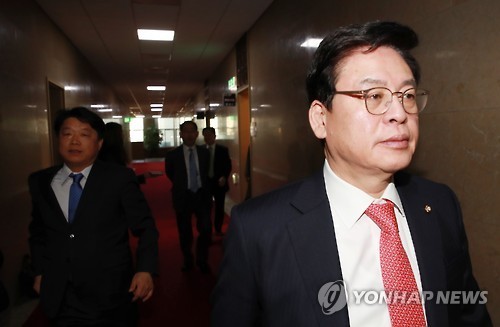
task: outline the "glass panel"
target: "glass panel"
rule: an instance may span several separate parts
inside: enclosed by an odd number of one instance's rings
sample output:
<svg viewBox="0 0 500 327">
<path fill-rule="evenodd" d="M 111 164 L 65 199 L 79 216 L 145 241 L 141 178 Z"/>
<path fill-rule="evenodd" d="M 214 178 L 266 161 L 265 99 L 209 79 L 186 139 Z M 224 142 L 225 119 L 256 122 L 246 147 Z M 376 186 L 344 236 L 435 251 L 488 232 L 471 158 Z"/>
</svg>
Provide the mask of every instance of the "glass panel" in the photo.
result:
<svg viewBox="0 0 500 327">
<path fill-rule="evenodd" d="M 160 145 L 160 147 L 174 147 L 176 146 L 176 142 L 175 135 L 177 131 L 172 129 L 168 130 L 161 130 L 162 136 L 162 141 Z"/>
<path fill-rule="evenodd" d="M 144 132 L 141 130 L 131 130 L 130 133 L 130 141 L 133 142 L 143 142 L 144 138 Z"/>
<path fill-rule="evenodd" d="M 130 133 L 130 141 L 133 142 L 143 142 L 144 136 L 144 122 L 143 118 L 131 118 L 129 125 Z"/>
<path fill-rule="evenodd" d="M 158 121 L 158 128 L 161 129 L 173 129 L 176 127 L 175 124 L 175 118 L 159 118 Z"/>
</svg>

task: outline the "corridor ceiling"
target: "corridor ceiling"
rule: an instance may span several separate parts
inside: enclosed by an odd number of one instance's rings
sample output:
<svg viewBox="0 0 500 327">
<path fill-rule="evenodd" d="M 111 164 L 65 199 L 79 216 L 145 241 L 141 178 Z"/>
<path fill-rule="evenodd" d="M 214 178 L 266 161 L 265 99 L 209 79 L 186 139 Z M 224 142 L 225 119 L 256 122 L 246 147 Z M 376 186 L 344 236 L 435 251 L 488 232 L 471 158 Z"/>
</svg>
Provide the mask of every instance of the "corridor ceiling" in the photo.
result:
<svg viewBox="0 0 500 327">
<path fill-rule="evenodd" d="M 252 26 L 274 0 L 36 0 L 42 9 L 87 59 L 103 78 L 113 89 L 124 105 L 125 112 L 112 112 L 113 115 L 143 114 L 147 117 L 152 115 L 150 103 L 164 103 L 162 117 L 174 116 L 186 107 L 203 88 L 204 83 L 234 47 L 236 43 Z M 140 41 L 137 36 L 137 28 L 152 29 L 170 29 L 175 31 L 175 37 L 173 42 Z M 165 85 L 167 89 L 163 92 L 147 91 L 146 85 Z"/>
</svg>

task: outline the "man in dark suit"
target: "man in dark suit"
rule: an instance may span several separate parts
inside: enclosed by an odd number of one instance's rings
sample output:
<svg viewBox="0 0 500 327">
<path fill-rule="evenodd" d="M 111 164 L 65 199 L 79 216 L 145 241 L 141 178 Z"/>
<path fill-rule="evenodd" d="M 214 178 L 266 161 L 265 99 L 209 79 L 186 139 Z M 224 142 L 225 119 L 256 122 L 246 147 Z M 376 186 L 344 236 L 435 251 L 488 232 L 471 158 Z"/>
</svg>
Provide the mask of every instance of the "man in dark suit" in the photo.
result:
<svg viewBox="0 0 500 327">
<path fill-rule="evenodd" d="M 217 236 L 223 236 L 222 229 L 225 211 L 225 196 L 227 191 L 229 190 L 228 179 L 232 166 L 228 148 L 222 145 L 215 143 L 216 137 L 215 129 L 212 127 L 207 127 L 203 129 L 204 141 L 210 153 L 209 169 L 208 171 L 209 183 L 211 195 L 213 197 L 215 206 L 214 223 L 214 228 Z"/>
<path fill-rule="evenodd" d="M 473 276 L 459 204 L 453 192 L 447 186 L 399 172 L 409 165 L 418 139 L 418 116 L 425 106 L 428 92 L 417 88 L 420 77 L 418 64 L 409 51 L 418 44 L 417 35 L 408 27 L 393 22 L 372 22 L 342 27 L 324 39 L 316 52 L 307 80 L 308 95 L 310 100 L 309 121 L 314 134 L 324 142 L 325 162 L 323 170 L 307 179 L 248 201 L 233 209 L 218 281 L 213 293 L 212 326 L 234 326 L 461 326 L 492 326 L 485 305 L 485 293 L 481 293 Z M 472 296 L 476 300 L 468 302 L 466 296 Z"/>
<path fill-rule="evenodd" d="M 210 273 L 208 262 L 208 252 L 211 241 L 210 196 L 208 185 L 208 172 L 209 154 L 206 148 L 195 144 L 198 134 L 197 125 L 192 121 L 186 121 L 180 125 L 180 136 L 183 141 L 182 145 L 168 152 L 165 159 L 165 171 L 172 184 L 172 198 L 177 222 L 180 244 L 184 259 L 182 271 L 190 271 L 194 265 L 194 258 L 192 250 L 193 241 L 192 222 L 193 213 L 197 220 L 196 226 L 199 234 L 196 244 L 196 264 L 203 273 Z"/>
<path fill-rule="evenodd" d="M 128 168 L 96 161 L 104 131 L 104 123 L 98 115 L 83 107 L 77 107 L 60 113 L 55 122 L 55 129 L 59 142 L 59 152 L 65 163 L 30 174 L 29 187 L 32 200 L 32 220 L 29 227 L 30 235 L 29 239 L 33 264 L 36 275 L 34 288 L 40 295 L 41 304 L 54 326 L 134 326 L 137 322 L 137 310 L 134 300 L 147 301 L 153 293 L 153 282 L 152 275 L 157 273 L 158 234 L 153 217 L 137 182 L 134 172 Z M 129 242 L 129 231 L 139 239 L 136 253 L 135 268 Z"/>
</svg>

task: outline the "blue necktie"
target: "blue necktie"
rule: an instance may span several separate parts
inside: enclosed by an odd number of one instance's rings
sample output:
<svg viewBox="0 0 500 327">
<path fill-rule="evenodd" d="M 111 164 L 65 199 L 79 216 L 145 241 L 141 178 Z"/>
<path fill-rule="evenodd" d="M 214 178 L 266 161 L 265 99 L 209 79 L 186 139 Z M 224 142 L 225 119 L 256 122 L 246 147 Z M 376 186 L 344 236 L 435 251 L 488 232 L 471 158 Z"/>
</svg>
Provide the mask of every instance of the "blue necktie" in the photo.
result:
<svg viewBox="0 0 500 327">
<path fill-rule="evenodd" d="M 82 187 L 80 183 L 81 179 L 83 178 L 83 174 L 80 173 L 76 174 L 71 173 L 69 176 L 73 178 L 73 182 L 70 188 L 69 199 L 68 221 L 70 224 L 73 222 L 75 214 L 82 192 Z"/>
<path fill-rule="evenodd" d="M 198 189 L 198 180 L 197 176 L 198 174 L 195 160 L 193 150 L 191 147 L 189 150 L 189 179 L 190 177 L 189 190 L 195 193 L 196 193 Z"/>
</svg>

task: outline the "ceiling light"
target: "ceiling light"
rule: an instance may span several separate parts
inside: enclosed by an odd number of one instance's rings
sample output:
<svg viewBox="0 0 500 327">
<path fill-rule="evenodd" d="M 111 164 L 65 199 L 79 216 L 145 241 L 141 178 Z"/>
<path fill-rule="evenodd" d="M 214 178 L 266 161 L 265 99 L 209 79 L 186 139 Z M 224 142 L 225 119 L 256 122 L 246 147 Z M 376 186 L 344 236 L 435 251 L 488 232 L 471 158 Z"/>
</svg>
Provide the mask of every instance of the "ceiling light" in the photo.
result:
<svg viewBox="0 0 500 327">
<path fill-rule="evenodd" d="M 164 86 L 147 86 L 147 90 L 152 91 L 165 91 L 166 87 Z"/>
<path fill-rule="evenodd" d="M 106 108 L 107 106 L 103 104 L 93 104 L 89 107 L 94 108 Z"/>
<path fill-rule="evenodd" d="M 301 47 L 316 48 L 317 48 L 323 39 L 317 38 L 309 38 L 301 44 Z"/>
<path fill-rule="evenodd" d="M 149 110 L 157 112 L 160 112 L 164 109 L 160 108 L 152 108 Z"/>
<path fill-rule="evenodd" d="M 115 115 L 111 117 L 115 119 L 123 118 L 123 116 L 119 115 Z"/>
<path fill-rule="evenodd" d="M 114 110 L 110 108 L 105 108 L 107 109 L 98 109 L 99 112 L 111 112 Z"/>
<path fill-rule="evenodd" d="M 221 105 L 218 103 L 210 103 L 209 106 L 212 107 L 218 107 Z"/>
<path fill-rule="evenodd" d="M 161 118 L 161 115 L 152 115 L 152 118 Z"/>
<path fill-rule="evenodd" d="M 164 30 L 144 29 L 138 29 L 137 32 L 139 40 L 165 41 L 173 41 L 175 32 L 172 30 Z"/>
<path fill-rule="evenodd" d="M 159 103 L 154 103 L 150 104 L 150 107 L 153 108 L 162 108 L 163 106 L 163 104 Z"/>
</svg>

